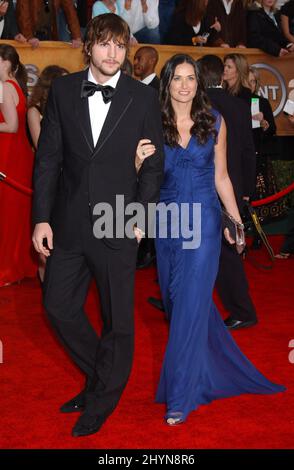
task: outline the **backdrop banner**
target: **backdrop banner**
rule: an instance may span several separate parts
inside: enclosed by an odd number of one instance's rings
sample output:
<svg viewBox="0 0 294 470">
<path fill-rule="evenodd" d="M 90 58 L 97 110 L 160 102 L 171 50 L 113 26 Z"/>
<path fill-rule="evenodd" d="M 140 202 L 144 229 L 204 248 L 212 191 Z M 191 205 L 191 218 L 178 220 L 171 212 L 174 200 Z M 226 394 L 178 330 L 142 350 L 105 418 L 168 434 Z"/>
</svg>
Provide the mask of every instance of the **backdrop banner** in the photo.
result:
<svg viewBox="0 0 294 470">
<path fill-rule="evenodd" d="M 284 136 L 294 136 L 294 128 L 284 114 L 283 108 L 288 98 L 294 102 L 294 54 L 292 53 L 285 57 L 279 58 L 268 55 L 257 49 L 230 49 L 220 48 L 167 46 L 159 45 L 156 48 L 159 54 L 159 62 L 156 70 L 158 74 L 164 64 L 172 55 L 185 52 L 197 59 L 206 54 L 214 54 L 222 58 L 229 53 L 241 53 L 245 55 L 250 65 L 253 65 L 259 69 L 261 76 L 261 95 L 269 99 L 276 119 L 277 131 L 277 135 Z M 0 40 L 0 43 L 8 43 L 14 46 L 19 52 L 22 63 L 26 66 L 29 76 L 29 87 L 34 86 L 42 69 L 49 65 L 59 65 L 67 69 L 71 72 L 82 70 L 85 66 L 81 49 L 73 49 L 70 44 L 61 42 L 50 42 L 44 41 L 40 43 L 40 47 L 36 49 L 32 49 L 29 45 L 23 44 L 13 41 L 8 41 Z M 131 62 L 137 49 L 143 45 L 140 45 L 131 47 L 129 58 Z"/>
</svg>

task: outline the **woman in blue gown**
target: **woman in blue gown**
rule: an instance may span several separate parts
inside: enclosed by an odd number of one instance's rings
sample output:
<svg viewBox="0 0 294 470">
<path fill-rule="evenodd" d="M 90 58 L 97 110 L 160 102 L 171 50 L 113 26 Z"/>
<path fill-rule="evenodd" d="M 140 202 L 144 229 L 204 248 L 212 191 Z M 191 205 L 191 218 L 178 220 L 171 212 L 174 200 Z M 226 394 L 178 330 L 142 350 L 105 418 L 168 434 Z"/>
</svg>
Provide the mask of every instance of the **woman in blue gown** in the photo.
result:
<svg viewBox="0 0 294 470">
<path fill-rule="evenodd" d="M 226 209 L 237 221 L 241 221 L 226 166 L 226 130 L 224 121 L 220 114 L 210 108 L 194 61 L 190 56 L 179 54 L 171 58 L 165 65 L 161 74 L 161 101 L 165 142 L 165 172 L 159 201 L 164 205 L 175 203 L 179 209 L 179 220 L 182 212 L 181 202 L 188 204 L 190 217 L 193 212 L 193 203 L 201 203 L 201 225 L 197 220 L 198 234 L 193 234 L 200 244 L 198 248 L 184 249 L 183 244 L 184 236 L 174 237 L 170 217 L 163 222 L 158 211 L 160 221 L 157 225 L 156 250 L 159 280 L 164 306 L 170 321 L 170 332 L 156 397 L 157 402 L 166 403 L 167 411 L 165 418 L 168 425 L 183 423 L 191 411 L 218 398 L 235 396 L 244 393 L 255 393 L 268 394 L 283 391 L 284 387 L 270 382 L 258 371 L 242 353 L 226 328 L 213 302 L 212 295 L 218 268 L 221 243 L 221 210 L 218 195 Z M 144 147 L 147 141 L 142 141 L 144 145 L 138 147 L 137 153 L 143 159 L 150 156 L 150 144 Z M 158 231 L 166 222 L 167 238 L 161 237 Z M 229 242 L 234 243 L 226 228 L 225 235 Z"/>
</svg>

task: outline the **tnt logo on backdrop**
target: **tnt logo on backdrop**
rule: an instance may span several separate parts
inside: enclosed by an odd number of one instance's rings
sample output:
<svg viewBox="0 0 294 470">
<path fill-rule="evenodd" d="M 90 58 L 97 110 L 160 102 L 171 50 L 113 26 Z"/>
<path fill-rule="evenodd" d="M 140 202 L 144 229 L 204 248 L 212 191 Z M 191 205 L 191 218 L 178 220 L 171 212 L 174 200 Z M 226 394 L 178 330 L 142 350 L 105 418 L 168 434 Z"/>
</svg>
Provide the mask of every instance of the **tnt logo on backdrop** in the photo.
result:
<svg viewBox="0 0 294 470">
<path fill-rule="evenodd" d="M 269 99 L 272 105 L 273 113 L 275 117 L 282 111 L 286 101 L 287 97 L 287 90 L 285 82 L 283 77 L 277 69 L 270 65 L 262 63 L 254 63 L 253 66 L 258 69 L 262 75 L 262 85 L 260 89 L 259 94 L 267 99 Z"/>
</svg>

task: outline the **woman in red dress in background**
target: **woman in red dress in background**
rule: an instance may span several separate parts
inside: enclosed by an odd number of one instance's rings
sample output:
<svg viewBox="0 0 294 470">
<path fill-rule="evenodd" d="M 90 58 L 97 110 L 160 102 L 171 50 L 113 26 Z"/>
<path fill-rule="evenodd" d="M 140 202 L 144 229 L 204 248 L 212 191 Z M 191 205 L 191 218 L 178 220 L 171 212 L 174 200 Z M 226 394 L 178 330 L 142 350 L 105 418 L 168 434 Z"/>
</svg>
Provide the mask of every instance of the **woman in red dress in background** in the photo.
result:
<svg viewBox="0 0 294 470">
<path fill-rule="evenodd" d="M 5 44 L 0 44 L 0 171 L 25 186 L 32 187 L 33 162 L 34 158 L 26 133 L 26 98 L 21 86 L 24 87 L 26 74 L 24 66 L 20 63 L 18 53 L 12 46 Z M 11 186 L 4 181 L 0 183 L 0 287 L 13 283 L 27 277 L 32 277 L 36 275 L 36 264 L 33 259 L 31 244 L 31 196 L 25 194 Z"/>
</svg>

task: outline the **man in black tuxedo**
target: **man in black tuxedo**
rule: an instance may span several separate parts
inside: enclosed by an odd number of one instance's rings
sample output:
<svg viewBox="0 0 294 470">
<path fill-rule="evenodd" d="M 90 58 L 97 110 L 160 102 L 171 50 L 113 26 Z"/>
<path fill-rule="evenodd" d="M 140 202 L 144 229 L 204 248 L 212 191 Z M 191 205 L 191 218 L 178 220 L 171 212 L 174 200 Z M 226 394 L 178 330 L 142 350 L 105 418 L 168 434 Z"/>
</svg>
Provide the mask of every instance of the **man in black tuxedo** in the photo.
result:
<svg viewBox="0 0 294 470">
<path fill-rule="evenodd" d="M 26 38 L 22 35 L 19 32 L 16 19 L 16 16 L 13 4 L 13 0 L 6 0 L 4 1 L 0 1 L 0 39 L 16 40 L 20 42 L 26 42 Z"/>
<path fill-rule="evenodd" d="M 233 187 L 240 213 L 244 212 L 244 199 L 248 199 L 253 195 L 255 188 L 255 169 L 256 159 L 251 127 L 251 119 L 250 112 L 245 102 L 238 98 L 233 96 L 221 87 L 224 67 L 220 58 L 213 55 L 207 55 L 196 61 L 199 65 L 206 90 L 213 107 L 219 111 L 225 120 L 227 128 L 227 161 L 228 171 Z M 216 287 L 224 306 L 231 315 L 224 321 L 228 328 L 237 329 L 251 326 L 257 323 L 256 312 L 248 290 L 248 285 L 242 259 L 237 252 L 234 245 L 229 245 L 223 237 Z"/>
<path fill-rule="evenodd" d="M 116 406 L 130 374 L 134 344 L 133 307 L 134 279 L 138 244 L 136 238 L 118 237 L 115 232 L 119 221 L 123 218 L 126 205 L 135 202 L 140 203 L 146 208 L 148 204 L 157 202 L 163 174 L 163 139 L 161 127 L 161 118 L 157 94 L 151 89 L 119 71 L 126 55 L 130 34 L 128 24 L 116 14 L 104 14 L 95 18 L 89 23 L 85 44 L 85 53 L 89 66 L 87 70 L 56 79 L 53 83 L 49 96 L 38 147 L 34 177 L 35 194 L 33 211 L 35 227 L 33 241 L 36 250 L 48 257 L 44 285 L 44 303 L 47 314 L 59 337 L 74 361 L 86 375 L 86 385 L 83 391 L 60 408 L 64 412 L 83 411 L 72 431 L 73 436 L 83 436 L 97 432 L 107 417 Z M 100 338 L 89 322 L 83 309 L 91 277 L 94 277 L 100 296 L 103 326 Z M 107 203 L 113 212 L 114 232 L 105 230 L 103 238 L 97 232 L 97 203 Z M 135 157 L 139 140 L 149 138 L 156 146 L 156 153 L 145 160 L 137 175 L 135 164 Z M 116 203 L 117 195 L 124 195 L 124 205 L 120 210 Z M 136 237 L 140 239 L 140 230 L 135 229 Z M 141 153 L 146 156 L 148 152 L 141 149 Z M 48 246 L 44 246 L 44 238 Z"/>
</svg>

